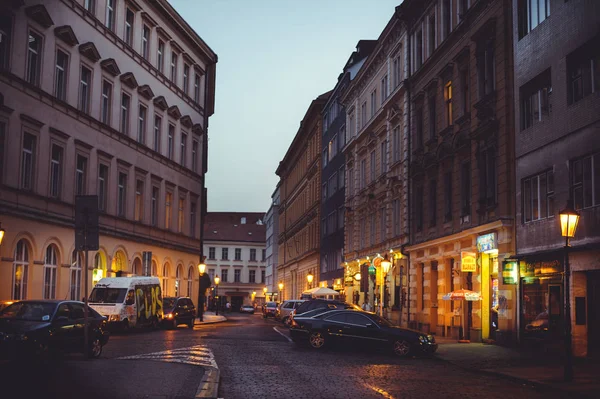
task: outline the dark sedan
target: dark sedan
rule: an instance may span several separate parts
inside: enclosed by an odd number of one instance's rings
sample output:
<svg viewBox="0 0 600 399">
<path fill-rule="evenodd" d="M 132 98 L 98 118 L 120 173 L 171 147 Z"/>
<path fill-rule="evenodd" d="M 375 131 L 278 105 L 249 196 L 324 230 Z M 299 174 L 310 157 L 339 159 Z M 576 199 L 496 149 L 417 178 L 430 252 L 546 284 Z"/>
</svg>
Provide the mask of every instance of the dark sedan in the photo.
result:
<svg viewBox="0 0 600 399">
<path fill-rule="evenodd" d="M 308 342 L 312 348 L 321 349 L 334 342 L 338 342 L 345 346 L 354 347 L 376 346 L 391 350 L 396 355 L 402 357 L 410 355 L 432 353 L 436 351 L 438 346 L 433 336 L 422 333 L 418 331 L 401 328 L 393 325 L 388 321 L 373 313 L 353 310 L 333 310 L 308 317 L 294 316 L 290 330 L 290 334 L 293 340 L 298 343 Z"/>
<path fill-rule="evenodd" d="M 163 308 L 164 314 L 163 323 L 169 327 L 174 328 L 181 324 L 186 324 L 189 328 L 193 328 L 196 315 L 196 309 L 191 299 L 187 297 L 165 297 L 163 300 Z"/>
<path fill-rule="evenodd" d="M 24 356 L 44 357 L 51 353 L 59 352 L 84 352 L 84 303 L 77 301 L 43 300 L 28 300 L 17 302 L 3 309 L 0 313 L 0 357 L 7 358 L 17 358 Z M 88 321 L 89 329 L 89 344 L 85 349 L 90 357 L 96 358 L 101 355 L 103 346 L 108 342 L 109 335 L 106 329 L 106 318 L 89 307 Z"/>
</svg>

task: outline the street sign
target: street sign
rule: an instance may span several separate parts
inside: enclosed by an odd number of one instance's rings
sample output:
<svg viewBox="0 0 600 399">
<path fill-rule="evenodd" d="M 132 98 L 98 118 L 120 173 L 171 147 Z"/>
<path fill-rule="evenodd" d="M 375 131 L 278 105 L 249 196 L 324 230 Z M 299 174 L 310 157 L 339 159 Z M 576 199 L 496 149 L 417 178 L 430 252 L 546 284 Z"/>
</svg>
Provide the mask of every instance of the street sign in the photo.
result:
<svg viewBox="0 0 600 399">
<path fill-rule="evenodd" d="M 76 250 L 81 251 L 90 250 L 95 251 L 99 249 L 99 226 L 98 195 L 77 195 L 75 201 L 75 244 Z"/>
</svg>

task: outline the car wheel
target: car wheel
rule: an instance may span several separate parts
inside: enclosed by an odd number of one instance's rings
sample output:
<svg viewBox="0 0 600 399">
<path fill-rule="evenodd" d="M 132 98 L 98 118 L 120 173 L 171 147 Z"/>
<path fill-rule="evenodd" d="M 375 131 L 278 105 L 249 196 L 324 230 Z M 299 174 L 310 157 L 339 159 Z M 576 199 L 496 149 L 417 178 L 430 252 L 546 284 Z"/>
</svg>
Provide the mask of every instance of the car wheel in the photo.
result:
<svg viewBox="0 0 600 399">
<path fill-rule="evenodd" d="M 92 358 L 97 358 L 101 355 L 103 347 L 99 338 L 98 337 L 94 337 L 90 343 L 89 350 L 89 357 Z"/>
<path fill-rule="evenodd" d="M 393 343 L 393 348 L 394 354 L 400 357 L 404 357 L 408 356 L 411 351 L 411 347 L 410 343 L 405 340 L 395 340 Z"/>
<path fill-rule="evenodd" d="M 316 331 L 310 333 L 309 338 L 309 343 L 311 347 L 316 349 L 320 349 L 324 347 L 326 343 L 326 339 L 323 333 Z"/>
</svg>

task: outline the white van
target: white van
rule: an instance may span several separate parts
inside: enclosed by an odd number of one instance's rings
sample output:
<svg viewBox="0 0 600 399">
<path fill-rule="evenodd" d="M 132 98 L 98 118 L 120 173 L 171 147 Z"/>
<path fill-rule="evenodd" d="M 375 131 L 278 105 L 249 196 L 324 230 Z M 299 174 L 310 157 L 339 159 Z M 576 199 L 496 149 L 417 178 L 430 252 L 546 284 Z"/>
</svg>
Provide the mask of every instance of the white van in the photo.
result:
<svg viewBox="0 0 600 399">
<path fill-rule="evenodd" d="M 159 279 L 154 277 L 133 276 L 135 277 L 112 277 L 102 278 L 94 287 L 89 298 L 89 305 L 95 310 L 107 318 L 109 325 L 120 327 L 126 330 L 132 327 L 158 326 L 163 318 L 163 305 L 161 288 Z"/>
</svg>

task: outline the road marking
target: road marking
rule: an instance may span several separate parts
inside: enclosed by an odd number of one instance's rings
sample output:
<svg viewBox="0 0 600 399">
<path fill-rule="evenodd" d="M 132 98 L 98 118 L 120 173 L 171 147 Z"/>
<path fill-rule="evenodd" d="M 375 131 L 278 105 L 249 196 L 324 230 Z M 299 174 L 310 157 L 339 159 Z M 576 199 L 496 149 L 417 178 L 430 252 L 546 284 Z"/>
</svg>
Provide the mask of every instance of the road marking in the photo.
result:
<svg viewBox="0 0 600 399">
<path fill-rule="evenodd" d="M 371 385 L 365 384 L 365 386 L 382 395 L 384 398 L 389 399 L 394 399 L 392 395 L 391 395 L 387 392 L 381 389 Z"/>
<path fill-rule="evenodd" d="M 212 352 L 209 348 L 204 345 L 197 345 L 192 347 L 180 348 L 158 352 L 120 357 L 116 359 L 121 360 L 148 360 L 187 364 L 197 366 L 201 366 L 218 368 Z"/>
<path fill-rule="evenodd" d="M 291 338 L 284 334 L 284 333 L 280 331 L 275 327 L 273 327 L 274 330 L 285 338 L 290 342 L 293 342 Z"/>
</svg>

